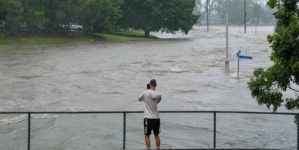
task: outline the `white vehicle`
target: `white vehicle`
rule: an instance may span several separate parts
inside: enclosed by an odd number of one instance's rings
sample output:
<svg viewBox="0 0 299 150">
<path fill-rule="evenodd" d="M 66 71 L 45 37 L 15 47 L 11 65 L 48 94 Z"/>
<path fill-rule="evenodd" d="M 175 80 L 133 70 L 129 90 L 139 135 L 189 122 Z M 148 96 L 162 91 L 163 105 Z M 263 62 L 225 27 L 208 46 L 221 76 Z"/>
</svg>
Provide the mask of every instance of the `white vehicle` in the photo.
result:
<svg viewBox="0 0 299 150">
<path fill-rule="evenodd" d="M 5 22 L 1 22 L 0 20 L 0 26 L 1 28 L 5 26 Z"/>
<path fill-rule="evenodd" d="M 68 25 L 63 25 L 65 24 L 59 25 L 59 26 L 63 28 L 69 28 L 70 31 L 79 31 L 83 29 L 83 26 L 76 24 L 71 24 L 71 23 Z"/>
<path fill-rule="evenodd" d="M 75 24 L 70 24 L 69 27 L 70 30 L 82 30 L 83 28 L 83 26 Z"/>
</svg>

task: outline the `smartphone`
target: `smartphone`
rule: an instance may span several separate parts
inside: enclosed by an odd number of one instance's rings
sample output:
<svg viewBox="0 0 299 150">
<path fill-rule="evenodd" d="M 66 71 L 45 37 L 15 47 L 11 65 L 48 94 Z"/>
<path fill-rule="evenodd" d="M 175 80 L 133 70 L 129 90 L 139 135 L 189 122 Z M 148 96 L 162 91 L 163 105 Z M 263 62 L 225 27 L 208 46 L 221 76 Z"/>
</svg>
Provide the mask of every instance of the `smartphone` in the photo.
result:
<svg viewBox="0 0 299 150">
<path fill-rule="evenodd" d="M 150 89 L 150 84 L 147 84 L 147 89 Z"/>
</svg>

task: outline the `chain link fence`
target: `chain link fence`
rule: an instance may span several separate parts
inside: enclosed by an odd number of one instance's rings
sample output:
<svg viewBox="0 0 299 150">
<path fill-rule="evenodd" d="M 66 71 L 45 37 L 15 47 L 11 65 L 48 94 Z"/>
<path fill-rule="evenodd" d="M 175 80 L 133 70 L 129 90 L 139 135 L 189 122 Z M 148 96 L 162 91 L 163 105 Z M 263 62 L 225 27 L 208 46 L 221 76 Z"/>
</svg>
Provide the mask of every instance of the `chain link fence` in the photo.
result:
<svg viewBox="0 0 299 150">
<path fill-rule="evenodd" d="M 11 150 L 22 150 L 26 149 L 35 150 L 75 150 L 116 149 L 145 149 L 145 143 L 143 129 L 143 112 L 32 112 L 28 113 L 24 112 L 13 113 L 3 112 L 0 115 L 0 149 Z M 298 127 L 294 120 L 294 116 L 299 114 L 285 113 L 240 112 L 210 112 L 196 111 L 192 112 L 188 111 L 160 111 L 161 125 L 161 148 L 164 149 L 297 149 L 298 145 Z M 151 135 L 151 147 L 155 148 L 155 140 L 153 135 Z"/>
</svg>

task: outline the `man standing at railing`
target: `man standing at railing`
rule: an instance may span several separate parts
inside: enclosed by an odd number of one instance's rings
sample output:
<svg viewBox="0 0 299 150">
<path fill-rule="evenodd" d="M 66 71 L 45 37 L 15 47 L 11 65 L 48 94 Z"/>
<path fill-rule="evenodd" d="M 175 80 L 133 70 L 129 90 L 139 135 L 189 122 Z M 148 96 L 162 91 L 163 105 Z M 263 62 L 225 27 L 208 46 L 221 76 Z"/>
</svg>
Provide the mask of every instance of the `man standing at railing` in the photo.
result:
<svg viewBox="0 0 299 150">
<path fill-rule="evenodd" d="M 160 121 L 159 114 L 158 110 L 157 105 L 161 100 L 161 95 L 160 93 L 156 91 L 156 85 L 157 87 L 156 81 L 157 80 L 154 79 L 150 80 L 150 83 L 146 90 L 144 90 L 138 99 L 140 101 L 144 101 L 145 105 L 144 118 L 144 127 L 145 141 L 147 149 L 150 149 L 150 143 L 151 145 L 150 139 L 150 135 L 152 130 L 153 130 L 156 142 L 157 150 L 160 150 L 160 139 L 159 135 L 160 131 Z"/>
</svg>

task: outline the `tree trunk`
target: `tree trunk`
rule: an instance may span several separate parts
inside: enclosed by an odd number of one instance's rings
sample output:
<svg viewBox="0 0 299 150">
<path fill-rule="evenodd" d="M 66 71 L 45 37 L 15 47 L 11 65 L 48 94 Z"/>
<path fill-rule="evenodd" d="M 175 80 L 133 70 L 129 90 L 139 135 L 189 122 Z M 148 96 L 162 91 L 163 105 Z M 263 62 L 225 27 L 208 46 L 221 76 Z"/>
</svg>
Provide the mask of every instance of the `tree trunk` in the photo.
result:
<svg viewBox="0 0 299 150">
<path fill-rule="evenodd" d="M 144 30 L 145 36 L 145 37 L 149 37 L 150 33 L 150 30 Z"/>
<path fill-rule="evenodd" d="M 145 34 L 145 38 L 146 36 L 148 38 L 150 34 L 151 29 L 149 25 L 146 24 L 148 23 L 145 23 L 142 28 Z"/>
</svg>

